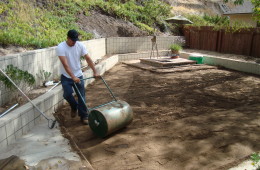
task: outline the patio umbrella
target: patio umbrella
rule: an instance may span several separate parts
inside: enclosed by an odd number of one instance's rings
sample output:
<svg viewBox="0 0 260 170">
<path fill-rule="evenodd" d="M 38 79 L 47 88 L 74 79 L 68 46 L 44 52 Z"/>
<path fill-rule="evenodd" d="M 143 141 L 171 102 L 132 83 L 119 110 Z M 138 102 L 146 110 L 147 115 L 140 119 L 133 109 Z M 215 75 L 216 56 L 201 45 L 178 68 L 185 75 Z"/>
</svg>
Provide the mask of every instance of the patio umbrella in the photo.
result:
<svg viewBox="0 0 260 170">
<path fill-rule="evenodd" d="M 180 24 L 192 24 L 193 22 L 186 18 L 180 15 L 177 16 L 176 16 L 169 18 L 165 19 L 166 22 Z"/>
</svg>

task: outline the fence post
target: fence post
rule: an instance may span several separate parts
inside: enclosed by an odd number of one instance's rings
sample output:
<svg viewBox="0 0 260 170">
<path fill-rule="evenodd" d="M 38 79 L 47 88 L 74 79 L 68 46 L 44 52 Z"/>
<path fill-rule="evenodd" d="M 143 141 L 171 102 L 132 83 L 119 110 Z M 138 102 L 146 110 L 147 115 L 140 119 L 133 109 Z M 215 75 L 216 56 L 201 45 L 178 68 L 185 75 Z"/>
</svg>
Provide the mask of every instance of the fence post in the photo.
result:
<svg viewBox="0 0 260 170">
<path fill-rule="evenodd" d="M 256 31 L 255 29 L 251 35 L 253 36 L 251 36 L 250 47 L 249 56 L 253 56 L 253 49 L 254 39 L 255 34 L 256 36 Z"/>
<path fill-rule="evenodd" d="M 220 30 L 218 30 L 218 34 L 217 43 L 216 42 L 217 46 L 216 51 L 218 52 L 222 52 L 221 51 L 222 46 L 221 48 L 222 40 L 223 33 L 222 29 Z"/>
</svg>

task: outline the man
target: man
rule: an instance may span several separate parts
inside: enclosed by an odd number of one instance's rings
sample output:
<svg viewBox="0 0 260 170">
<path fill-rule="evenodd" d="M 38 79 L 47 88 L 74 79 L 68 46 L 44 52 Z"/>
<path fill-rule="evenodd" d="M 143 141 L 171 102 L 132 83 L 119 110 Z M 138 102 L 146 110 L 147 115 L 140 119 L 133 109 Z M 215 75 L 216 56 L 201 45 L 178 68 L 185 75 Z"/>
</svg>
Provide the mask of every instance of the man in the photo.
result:
<svg viewBox="0 0 260 170">
<path fill-rule="evenodd" d="M 67 34 L 67 40 L 59 44 L 57 48 L 57 54 L 62 64 L 61 67 L 61 82 L 64 92 L 63 97 L 67 100 L 71 107 L 71 117 L 73 118 L 77 116 L 77 111 L 83 124 L 88 124 L 88 115 L 86 106 L 84 101 L 82 101 L 82 98 L 86 100 L 85 95 L 84 81 L 79 80 L 83 78 L 83 74 L 81 68 L 80 59 L 83 55 L 88 64 L 93 71 L 94 78 L 99 76 L 90 57 L 86 48 L 82 43 L 78 41 L 78 32 L 75 30 L 69 30 Z M 78 101 L 76 101 L 73 95 L 73 89 L 75 90 L 78 97 Z M 78 94 L 74 87 L 74 83 L 75 83 L 82 97 Z"/>
</svg>

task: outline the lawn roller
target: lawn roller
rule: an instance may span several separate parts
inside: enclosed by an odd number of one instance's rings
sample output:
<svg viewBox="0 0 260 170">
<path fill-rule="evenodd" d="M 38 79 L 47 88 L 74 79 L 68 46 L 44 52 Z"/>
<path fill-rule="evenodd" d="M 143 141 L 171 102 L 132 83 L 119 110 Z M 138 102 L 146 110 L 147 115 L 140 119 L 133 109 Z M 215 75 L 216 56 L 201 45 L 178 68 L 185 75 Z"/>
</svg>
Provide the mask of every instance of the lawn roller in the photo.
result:
<svg viewBox="0 0 260 170">
<path fill-rule="evenodd" d="M 100 137 L 104 137 L 126 126 L 132 122 L 133 118 L 133 113 L 132 109 L 128 103 L 119 99 L 118 101 L 110 88 L 101 75 L 101 78 L 105 85 L 109 91 L 113 98 L 114 99 L 110 102 L 91 108 L 88 108 L 85 101 L 82 96 L 75 83 L 74 84 L 75 88 L 81 99 L 84 103 L 86 107 L 89 114 L 89 118 L 88 119 L 90 128 L 96 135 Z M 91 77 L 82 79 L 80 80 L 83 81 L 87 79 L 96 78 L 94 77 Z"/>
</svg>

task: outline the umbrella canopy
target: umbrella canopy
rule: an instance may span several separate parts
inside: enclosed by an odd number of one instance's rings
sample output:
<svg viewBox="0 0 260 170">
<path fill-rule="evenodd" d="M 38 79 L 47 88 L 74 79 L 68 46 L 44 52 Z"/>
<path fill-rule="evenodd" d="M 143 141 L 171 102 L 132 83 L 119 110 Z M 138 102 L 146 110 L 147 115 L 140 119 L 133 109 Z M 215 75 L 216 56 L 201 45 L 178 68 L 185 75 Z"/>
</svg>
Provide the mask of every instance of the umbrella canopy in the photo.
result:
<svg viewBox="0 0 260 170">
<path fill-rule="evenodd" d="M 166 22 L 180 24 L 192 24 L 193 22 L 186 18 L 182 16 L 178 15 L 179 16 L 175 16 L 170 18 L 165 19 Z"/>
</svg>

